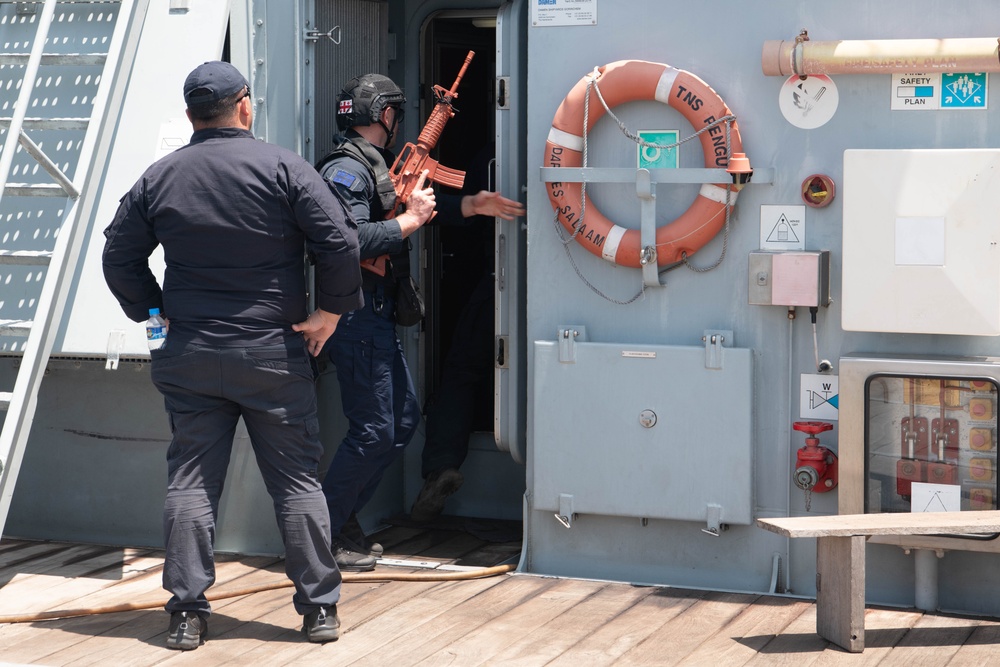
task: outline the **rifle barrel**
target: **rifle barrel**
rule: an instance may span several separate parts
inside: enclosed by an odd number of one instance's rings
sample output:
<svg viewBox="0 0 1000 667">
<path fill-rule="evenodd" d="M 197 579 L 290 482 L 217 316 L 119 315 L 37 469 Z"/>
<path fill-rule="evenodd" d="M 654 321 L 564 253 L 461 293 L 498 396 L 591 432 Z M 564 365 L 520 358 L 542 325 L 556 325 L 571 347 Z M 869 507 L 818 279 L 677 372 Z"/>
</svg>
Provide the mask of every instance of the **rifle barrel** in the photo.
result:
<svg viewBox="0 0 1000 667">
<path fill-rule="evenodd" d="M 457 90 L 458 86 L 476 52 L 470 50 L 451 88 L 448 92 L 449 99 L 457 96 Z"/>
</svg>

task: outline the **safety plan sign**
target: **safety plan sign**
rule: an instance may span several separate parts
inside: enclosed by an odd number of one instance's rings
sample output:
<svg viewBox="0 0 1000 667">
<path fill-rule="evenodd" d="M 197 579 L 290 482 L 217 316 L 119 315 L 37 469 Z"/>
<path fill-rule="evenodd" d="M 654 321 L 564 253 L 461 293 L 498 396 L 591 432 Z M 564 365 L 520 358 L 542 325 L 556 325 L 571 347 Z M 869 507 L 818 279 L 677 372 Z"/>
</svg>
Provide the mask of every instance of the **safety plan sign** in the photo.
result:
<svg viewBox="0 0 1000 667">
<path fill-rule="evenodd" d="M 987 73 L 912 73 L 892 75 L 891 110 L 987 109 L 988 77 Z"/>
</svg>

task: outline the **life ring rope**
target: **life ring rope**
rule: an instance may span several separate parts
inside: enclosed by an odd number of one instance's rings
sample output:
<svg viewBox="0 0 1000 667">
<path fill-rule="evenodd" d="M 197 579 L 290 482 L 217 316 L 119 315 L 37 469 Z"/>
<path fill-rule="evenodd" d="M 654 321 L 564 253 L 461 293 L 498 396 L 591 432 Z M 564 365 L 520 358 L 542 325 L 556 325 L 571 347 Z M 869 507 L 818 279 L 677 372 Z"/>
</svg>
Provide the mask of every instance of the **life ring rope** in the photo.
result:
<svg viewBox="0 0 1000 667">
<path fill-rule="evenodd" d="M 719 118 L 672 144 L 659 144 L 648 142 L 629 130 L 625 123 L 615 115 L 605 100 L 598 83 L 599 72 L 596 66 L 588 79 L 588 94 L 584 99 L 583 140 L 583 167 L 587 167 L 587 145 L 590 97 L 589 90 L 591 86 L 607 114 L 618 126 L 624 135 L 639 145 L 666 150 L 676 148 L 723 123 L 726 125 L 726 135 L 727 161 L 731 156 L 730 123 L 736 121 L 736 115 L 730 114 Z M 726 231 L 728 235 L 729 215 L 731 207 L 731 184 L 727 184 L 726 189 L 713 184 L 704 184 L 699 191 L 699 195 L 726 206 Z M 655 96 L 658 101 L 667 96 L 661 91 L 664 87 L 660 82 Z M 581 210 L 584 208 L 586 181 L 581 186 L 582 193 Z M 692 231 L 677 238 L 678 242 L 694 234 L 697 230 Z M 718 211 L 703 223 L 707 225 L 718 215 Z M 711 268 L 719 265 L 724 257 L 724 247 L 723 254 Z M 670 242 L 655 243 L 656 246 L 667 246 Z M 620 226 L 615 229 L 625 232 Z"/>
<path fill-rule="evenodd" d="M 662 64 L 643 61 L 621 61 L 594 69 L 578 82 L 557 110 L 547 141 L 547 166 L 586 167 L 588 163 L 588 133 L 594 122 L 606 112 L 628 138 L 639 145 L 661 149 L 674 148 L 699 136 L 708 166 L 727 166 L 733 153 L 741 152 L 742 146 L 735 116 L 709 86 L 693 74 Z M 549 196 L 556 214 L 555 221 L 571 234 L 564 245 L 575 239 L 592 253 L 620 265 L 638 267 L 648 262 L 651 253 L 659 266 L 685 264 L 696 270 L 687 259 L 725 227 L 722 255 L 713 265 L 699 270 L 710 270 L 720 264 L 726 252 L 731 213 L 740 185 L 704 183 L 695 202 L 679 219 L 657 228 L 656 241 L 642 250 L 639 230 L 624 228 L 605 218 L 593 204 L 589 205 L 584 182 L 549 183 Z M 629 129 L 612 111 L 612 106 L 641 98 L 668 104 L 680 112 L 696 128 L 694 133 L 673 144 L 665 145 L 644 141 Z M 592 94 L 601 102 L 604 111 L 591 116 L 590 99 Z M 610 92 L 606 95 L 600 88 L 606 82 Z M 717 128 L 724 124 L 724 132 Z"/>
<path fill-rule="evenodd" d="M 727 123 L 727 147 L 730 143 L 729 133 L 729 122 L 736 122 L 736 116 L 731 114 L 718 118 L 695 132 L 671 144 L 658 144 L 644 140 L 637 134 L 631 132 L 623 121 L 617 117 L 607 103 L 597 82 L 599 69 L 595 67 L 588 80 L 588 87 L 592 86 L 595 94 L 608 115 L 618 126 L 624 135 L 637 144 L 647 147 L 667 150 L 678 147 L 687 142 L 698 137 L 705 132 L 722 123 Z M 585 115 L 583 129 L 583 139 L 586 140 L 590 98 L 589 91 L 584 101 L 585 107 Z M 661 101 L 662 94 L 658 85 L 656 100 Z M 574 136 L 567 133 L 563 133 L 569 137 Z"/>
</svg>

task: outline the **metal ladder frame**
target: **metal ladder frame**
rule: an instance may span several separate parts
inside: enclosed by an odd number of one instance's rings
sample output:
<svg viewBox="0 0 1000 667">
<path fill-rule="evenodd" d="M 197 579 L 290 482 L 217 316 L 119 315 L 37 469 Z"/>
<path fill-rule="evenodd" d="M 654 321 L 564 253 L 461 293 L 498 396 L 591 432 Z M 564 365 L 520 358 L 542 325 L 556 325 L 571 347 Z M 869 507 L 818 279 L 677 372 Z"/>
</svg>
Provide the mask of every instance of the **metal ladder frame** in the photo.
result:
<svg viewBox="0 0 1000 667">
<path fill-rule="evenodd" d="M 41 196 L 68 196 L 72 201 L 63 216 L 52 253 L 0 252 L 0 262 L 49 264 L 32 321 L 0 323 L 0 333 L 27 332 L 27 339 L 12 392 L 0 392 L 0 407 L 6 407 L 7 414 L 0 433 L 0 536 L 3 531 L 33 420 L 40 386 L 86 238 L 86 226 L 96 207 L 94 197 L 86 197 L 92 185 L 89 175 L 102 173 L 110 152 L 116 118 L 121 105 L 149 0 L 119 0 L 119 12 L 104 62 L 104 68 L 77 163 L 74 179 L 70 180 L 23 131 L 26 112 L 30 105 L 38 70 L 44 56 L 44 49 L 58 0 L 45 0 L 22 81 L 17 102 L 0 157 L 0 200 L 4 194 L 37 194 Z M 8 185 L 7 181 L 18 142 L 54 178 L 56 185 L 32 186 Z M 83 62 L 94 63 L 92 54 L 79 54 Z"/>
</svg>

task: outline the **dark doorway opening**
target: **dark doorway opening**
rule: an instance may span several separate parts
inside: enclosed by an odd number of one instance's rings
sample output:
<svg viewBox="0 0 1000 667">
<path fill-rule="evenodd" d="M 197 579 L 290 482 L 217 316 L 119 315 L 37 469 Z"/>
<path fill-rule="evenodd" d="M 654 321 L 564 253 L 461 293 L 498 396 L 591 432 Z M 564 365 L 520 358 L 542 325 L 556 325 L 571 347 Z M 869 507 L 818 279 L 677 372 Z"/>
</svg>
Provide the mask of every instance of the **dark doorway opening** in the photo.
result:
<svg viewBox="0 0 1000 667">
<path fill-rule="evenodd" d="M 460 84 L 454 106 L 457 113 L 448 123 L 438 144 L 436 159 L 443 165 L 466 171 L 467 190 L 492 189 L 492 157 L 495 132 L 495 15 L 483 16 L 481 11 L 471 15 L 449 12 L 433 19 L 424 34 L 422 73 L 423 78 L 421 111 L 423 124 L 433 107 L 432 85 L 451 86 L 470 50 L 475 54 Z M 424 345 L 424 397 L 432 397 L 439 384 L 445 359 L 456 338 L 463 335 L 456 327 L 463 310 L 481 280 L 494 272 L 494 229 L 492 219 L 473 217 L 462 226 L 440 224 L 427 226 L 423 231 L 424 265 L 423 283 L 428 303 Z M 475 431 L 493 431 L 493 383 L 489 378 L 476 388 Z M 461 194 L 447 188 L 438 188 L 441 193 Z"/>
</svg>

